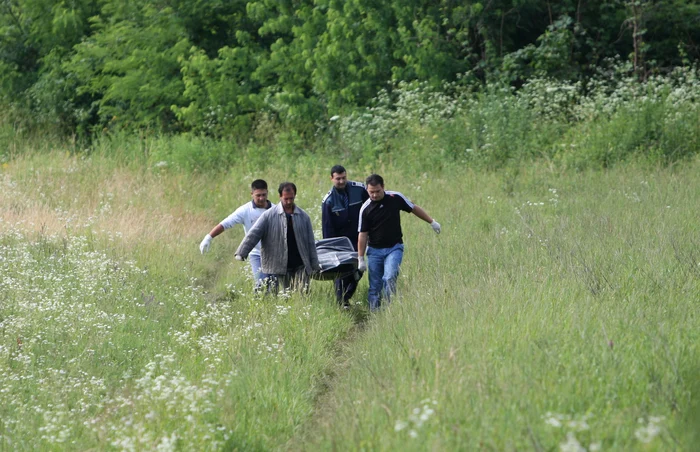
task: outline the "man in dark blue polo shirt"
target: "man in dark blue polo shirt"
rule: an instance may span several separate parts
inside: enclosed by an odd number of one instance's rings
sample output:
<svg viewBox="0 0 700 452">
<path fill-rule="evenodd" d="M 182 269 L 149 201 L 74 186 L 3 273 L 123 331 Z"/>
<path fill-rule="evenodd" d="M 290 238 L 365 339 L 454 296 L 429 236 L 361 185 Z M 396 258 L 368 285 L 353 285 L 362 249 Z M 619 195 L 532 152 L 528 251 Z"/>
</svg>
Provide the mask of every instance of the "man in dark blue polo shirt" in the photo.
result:
<svg viewBox="0 0 700 452">
<path fill-rule="evenodd" d="M 369 197 L 364 185 L 360 182 L 348 181 L 346 169 L 340 165 L 336 165 L 331 168 L 331 181 L 333 186 L 323 199 L 322 204 L 322 230 L 323 238 L 348 237 L 357 252 L 359 212 L 362 205 Z M 356 278 L 354 273 L 343 278 L 335 279 L 336 300 L 345 308 L 349 308 L 349 301 L 355 292 L 359 281 Z M 359 272 L 360 278 L 363 273 Z"/>
<path fill-rule="evenodd" d="M 368 298 L 370 310 L 374 311 L 380 309 L 382 297 L 386 298 L 387 305 L 396 290 L 396 283 L 404 251 L 400 218 L 400 211 L 412 213 L 430 224 L 434 231 L 439 234 L 442 227 L 420 207 L 414 204 L 401 193 L 392 191 L 385 191 L 383 178 L 377 174 L 373 174 L 366 179 L 366 188 L 370 198 L 362 206 L 360 213 L 358 244 L 358 270 L 369 268 L 369 291 Z M 363 258 L 367 254 L 367 264 Z"/>
</svg>

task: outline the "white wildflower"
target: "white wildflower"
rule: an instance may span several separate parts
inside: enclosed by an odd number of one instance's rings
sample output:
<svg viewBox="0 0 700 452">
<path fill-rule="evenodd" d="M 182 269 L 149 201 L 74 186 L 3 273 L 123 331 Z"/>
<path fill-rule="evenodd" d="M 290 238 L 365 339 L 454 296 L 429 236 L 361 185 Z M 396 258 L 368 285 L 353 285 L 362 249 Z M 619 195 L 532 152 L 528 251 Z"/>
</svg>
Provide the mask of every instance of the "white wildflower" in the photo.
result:
<svg viewBox="0 0 700 452">
<path fill-rule="evenodd" d="M 567 435 L 567 441 L 560 444 L 560 450 L 563 452 L 586 452 L 586 450 L 575 437 L 574 433 L 570 432 Z"/>
</svg>

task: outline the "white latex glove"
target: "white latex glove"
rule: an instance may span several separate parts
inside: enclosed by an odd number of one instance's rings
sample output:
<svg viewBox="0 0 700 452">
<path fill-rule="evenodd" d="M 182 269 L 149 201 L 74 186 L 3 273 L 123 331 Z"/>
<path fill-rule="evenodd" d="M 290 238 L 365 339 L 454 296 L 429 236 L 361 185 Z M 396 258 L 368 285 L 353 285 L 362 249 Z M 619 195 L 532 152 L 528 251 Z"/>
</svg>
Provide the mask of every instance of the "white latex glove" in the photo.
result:
<svg viewBox="0 0 700 452">
<path fill-rule="evenodd" d="M 358 270 L 362 272 L 366 271 L 367 267 L 367 265 L 364 256 L 360 257 L 358 257 Z"/>
<path fill-rule="evenodd" d="M 430 225 L 434 231 L 438 234 L 440 234 L 441 230 L 441 226 L 437 221 L 433 220 L 431 224 L 430 222 Z"/>
<path fill-rule="evenodd" d="M 211 235 L 207 234 L 204 238 L 200 244 L 199 248 L 201 253 L 204 254 L 209 250 L 212 239 Z"/>
<path fill-rule="evenodd" d="M 244 261 L 245 259 L 241 256 L 236 254 L 235 256 L 235 260 L 240 261 Z"/>
</svg>

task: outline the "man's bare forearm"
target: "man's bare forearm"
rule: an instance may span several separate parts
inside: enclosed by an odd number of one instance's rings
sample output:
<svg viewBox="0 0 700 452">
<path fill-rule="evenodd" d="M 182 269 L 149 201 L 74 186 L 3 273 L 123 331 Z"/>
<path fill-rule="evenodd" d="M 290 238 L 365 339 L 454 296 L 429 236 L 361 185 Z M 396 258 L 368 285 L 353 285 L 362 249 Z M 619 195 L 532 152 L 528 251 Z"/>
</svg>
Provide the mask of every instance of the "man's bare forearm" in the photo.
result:
<svg viewBox="0 0 700 452">
<path fill-rule="evenodd" d="M 367 245 L 368 233 L 364 232 L 360 232 L 358 238 L 358 258 L 361 258 L 365 256 Z"/>
<path fill-rule="evenodd" d="M 428 223 L 432 223 L 433 219 L 425 210 L 420 207 L 414 204 L 413 208 L 412 213 L 421 219 Z"/>
</svg>

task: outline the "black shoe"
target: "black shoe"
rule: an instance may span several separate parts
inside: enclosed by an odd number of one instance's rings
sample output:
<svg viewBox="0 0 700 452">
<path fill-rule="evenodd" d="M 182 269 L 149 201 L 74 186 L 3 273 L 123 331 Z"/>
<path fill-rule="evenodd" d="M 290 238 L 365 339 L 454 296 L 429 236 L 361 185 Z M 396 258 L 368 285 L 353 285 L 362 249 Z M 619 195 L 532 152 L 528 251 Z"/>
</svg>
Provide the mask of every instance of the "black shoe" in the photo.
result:
<svg viewBox="0 0 700 452">
<path fill-rule="evenodd" d="M 347 302 L 342 303 L 341 309 L 342 308 L 344 310 L 349 310 L 351 307 L 349 303 L 349 302 L 345 301 Z"/>
</svg>

